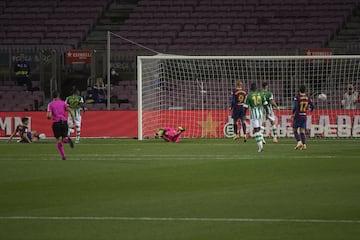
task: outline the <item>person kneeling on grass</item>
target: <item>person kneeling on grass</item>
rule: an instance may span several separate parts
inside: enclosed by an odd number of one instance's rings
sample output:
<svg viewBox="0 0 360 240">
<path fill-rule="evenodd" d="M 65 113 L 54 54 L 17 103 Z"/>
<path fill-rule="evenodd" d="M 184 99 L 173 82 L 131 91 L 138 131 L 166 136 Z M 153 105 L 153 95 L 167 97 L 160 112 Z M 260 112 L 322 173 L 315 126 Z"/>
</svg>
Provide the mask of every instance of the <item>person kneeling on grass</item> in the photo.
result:
<svg viewBox="0 0 360 240">
<path fill-rule="evenodd" d="M 174 128 L 168 127 L 164 127 L 166 128 L 161 128 L 156 132 L 155 137 L 156 138 L 163 138 L 165 141 L 170 142 L 176 142 L 176 143 L 180 142 L 180 137 L 181 133 L 185 131 L 185 129 L 181 127 L 177 127 L 179 128 L 176 130 Z"/>
<path fill-rule="evenodd" d="M 12 138 L 16 136 L 16 135 L 20 136 L 20 140 L 18 140 L 18 142 L 25 143 L 31 143 L 35 142 L 39 140 L 39 133 L 38 135 L 37 131 L 29 131 L 28 125 L 29 123 L 29 118 L 25 117 L 21 119 L 21 124 L 18 125 L 15 130 L 11 135 L 7 142 L 8 144 L 12 139 Z"/>
</svg>

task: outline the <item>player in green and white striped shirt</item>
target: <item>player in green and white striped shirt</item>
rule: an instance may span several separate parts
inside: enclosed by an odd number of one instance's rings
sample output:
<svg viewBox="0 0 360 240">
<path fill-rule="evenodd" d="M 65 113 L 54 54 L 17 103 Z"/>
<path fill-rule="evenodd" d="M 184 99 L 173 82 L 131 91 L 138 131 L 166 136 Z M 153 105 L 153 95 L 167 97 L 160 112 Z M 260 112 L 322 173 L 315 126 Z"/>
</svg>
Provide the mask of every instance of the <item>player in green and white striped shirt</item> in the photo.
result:
<svg viewBox="0 0 360 240">
<path fill-rule="evenodd" d="M 266 105 L 267 111 L 267 113 L 265 113 L 263 123 L 265 126 L 266 120 L 269 120 L 271 124 L 273 140 L 274 144 L 278 142 L 277 135 L 277 130 L 275 122 L 275 118 L 274 109 L 278 109 L 278 106 L 274 99 L 273 94 L 270 90 L 269 92 L 269 85 L 267 82 L 263 82 L 262 86 L 263 88 L 261 93 L 264 97 L 266 101 L 268 104 Z"/>
<path fill-rule="evenodd" d="M 75 142 L 78 143 L 80 142 L 81 126 L 81 122 L 82 118 L 81 114 L 81 110 L 85 111 L 84 105 L 84 101 L 83 97 L 80 96 L 80 92 L 78 89 L 74 89 L 73 95 L 67 97 L 65 101 L 70 107 L 73 111 L 75 119 L 75 124 L 72 119 L 71 116 L 68 116 L 68 122 L 69 128 L 68 133 L 69 137 L 74 131 L 74 125 L 76 128 L 76 138 Z"/>
<path fill-rule="evenodd" d="M 263 96 L 260 91 L 257 90 L 256 83 L 252 83 L 250 87 L 250 91 L 247 95 L 245 99 L 245 107 L 251 108 L 250 109 L 250 121 L 255 133 L 254 132 L 256 142 L 258 146 L 258 152 L 262 152 L 263 150 L 263 136 L 260 130 L 262 125 L 262 122 L 264 114 L 264 104 L 265 106 L 268 104 Z"/>
</svg>

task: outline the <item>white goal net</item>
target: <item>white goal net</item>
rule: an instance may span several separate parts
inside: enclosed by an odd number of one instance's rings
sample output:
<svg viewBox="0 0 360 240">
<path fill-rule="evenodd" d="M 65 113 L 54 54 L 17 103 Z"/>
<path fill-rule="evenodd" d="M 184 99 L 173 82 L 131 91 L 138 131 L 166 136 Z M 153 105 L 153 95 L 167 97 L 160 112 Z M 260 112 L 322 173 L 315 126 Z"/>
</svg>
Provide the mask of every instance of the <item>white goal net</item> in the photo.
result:
<svg viewBox="0 0 360 240">
<path fill-rule="evenodd" d="M 360 137 L 360 104 L 356 93 L 360 87 L 360 56 L 235 56 L 188 56 L 156 55 L 154 56 L 139 56 L 137 61 L 138 77 L 138 139 L 152 137 L 158 128 L 165 127 L 176 127 L 181 126 L 185 128 L 184 137 L 197 137 L 214 138 L 231 137 L 233 133 L 229 110 L 231 95 L 237 81 L 242 80 L 247 91 L 251 83 L 255 82 L 260 89 L 263 82 L 268 82 L 275 100 L 281 108 L 275 112 L 279 138 L 292 136 L 291 123 L 293 98 L 298 91 L 300 85 L 305 85 L 314 102 L 316 109 L 309 114 L 307 127 L 310 137 L 318 136 L 333 137 Z M 318 94 L 325 94 L 327 99 L 320 99 Z M 252 130 L 248 122 L 248 131 L 251 136 Z M 267 126 L 265 136 L 271 132 Z M 350 104 L 347 98 L 354 98 Z"/>
</svg>

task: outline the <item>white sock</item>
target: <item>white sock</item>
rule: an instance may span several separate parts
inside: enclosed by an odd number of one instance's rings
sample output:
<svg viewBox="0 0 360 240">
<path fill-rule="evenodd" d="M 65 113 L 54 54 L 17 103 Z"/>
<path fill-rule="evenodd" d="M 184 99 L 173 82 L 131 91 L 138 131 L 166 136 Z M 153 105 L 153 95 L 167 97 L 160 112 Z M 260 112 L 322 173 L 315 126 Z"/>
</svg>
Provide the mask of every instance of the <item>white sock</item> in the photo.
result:
<svg viewBox="0 0 360 240">
<path fill-rule="evenodd" d="M 275 125 L 272 126 L 273 137 L 277 137 L 277 129 Z"/>
<path fill-rule="evenodd" d="M 257 144 L 259 148 L 263 148 L 263 141 L 262 143 L 263 135 L 260 133 L 262 132 L 256 132 L 255 135 L 255 139 Z"/>
</svg>

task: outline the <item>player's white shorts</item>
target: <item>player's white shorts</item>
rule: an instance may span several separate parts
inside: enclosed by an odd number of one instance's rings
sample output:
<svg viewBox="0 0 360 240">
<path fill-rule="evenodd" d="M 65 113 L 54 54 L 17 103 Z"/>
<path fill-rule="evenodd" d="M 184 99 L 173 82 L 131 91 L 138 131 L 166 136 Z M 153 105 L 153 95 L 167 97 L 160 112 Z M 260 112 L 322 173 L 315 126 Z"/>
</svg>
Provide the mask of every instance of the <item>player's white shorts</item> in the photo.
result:
<svg viewBox="0 0 360 240">
<path fill-rule="evenodd" d="M 252 127 L 255 128 L 260 128 L 262 125 L 262 119 L 251 119 L 250 122 Z"/>
<path fill-rule="evenodd" d="M 75 118 L 75 126 L 79 129 L 81 126 L 81 119 L 82 119 L 81 115 L 77 116 Z M 73 128 L 74 127 L 74 123 L 71 116 L 69 114 L 68 119 L 68 124 L 70 128 Z"/>
</svg>

